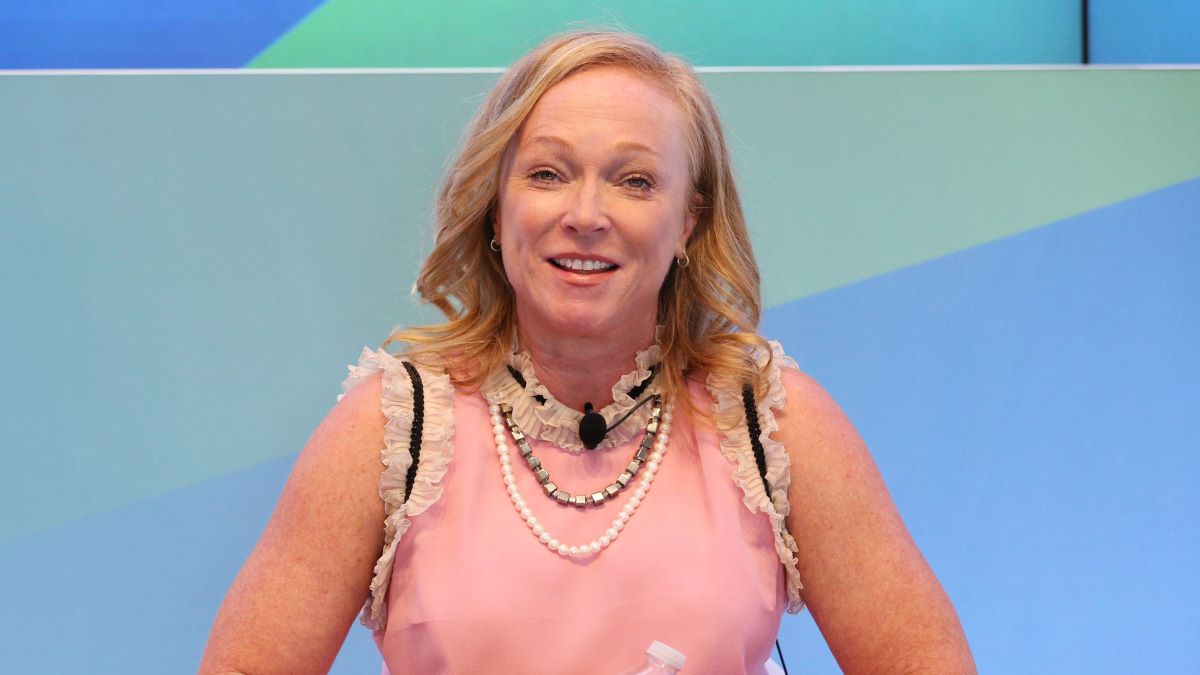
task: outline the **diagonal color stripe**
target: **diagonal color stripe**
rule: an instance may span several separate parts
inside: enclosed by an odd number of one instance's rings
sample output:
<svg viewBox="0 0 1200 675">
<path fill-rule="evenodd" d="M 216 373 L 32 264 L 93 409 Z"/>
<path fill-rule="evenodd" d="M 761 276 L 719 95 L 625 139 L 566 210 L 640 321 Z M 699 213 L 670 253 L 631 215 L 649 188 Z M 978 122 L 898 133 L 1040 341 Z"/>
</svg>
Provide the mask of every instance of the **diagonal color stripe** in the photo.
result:
<svg viewBox="0 0 1200 675">
<path fill-rule="evenodd" d="M 749 221 L 764 276 L 767 305 L 778 304 L 1019 232 L 1192 178 L 1200 174 L 1200 71 L 1080 71 L 847 74 L 832 78 L 818 74 L 706 75 L 728 126 Z"/>
<path fill-rule="evenodd" d="M 835 0 L 736 2 L 725 0 L 704 3 L 702 10 L 688 0 L 662 0 L 650 3 L 627 0 L 609 0 L 602 4 L 555 0 L 533 4 L 464 0 L 429 3 L 382 0 L 331 0 L 250 64 L 257 67 L 430 66 L 506 66 L 548 35 L 568 27 L 618 26 L 647 35 L 662 47 L 702 65 L 750 65 L 1076 63 L 1079 37 L 1078 3 L 1067 0 L 978 0 L 970 4 L 944 0 L 913 0 L 903 3 L 848 3 Z"/>
</svg>

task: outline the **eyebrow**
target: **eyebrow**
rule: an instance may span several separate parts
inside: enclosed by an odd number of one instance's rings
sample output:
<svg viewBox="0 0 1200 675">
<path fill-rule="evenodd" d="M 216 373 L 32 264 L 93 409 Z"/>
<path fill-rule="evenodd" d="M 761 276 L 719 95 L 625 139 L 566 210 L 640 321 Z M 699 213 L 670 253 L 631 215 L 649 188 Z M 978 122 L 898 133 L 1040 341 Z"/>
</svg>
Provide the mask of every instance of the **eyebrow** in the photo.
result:
<svg viewBox="0 0 1200 675">
<path fill-rule="evenodd" d="M 567 150 L 571 150 L 573 146 L 563 138 L 556 136 L 552 136 L 540 135 L 528 140 L 527 143 L 531 145 L 536 144 L 548 145 L 560 147 Z"/>
<path fill-rule="evenodd" d="M 631 141 L 626 141 L 618 144 L 615 148 L 619 151 L 626 152 L 638 152 L 658 156 L 662 156 L 659 152 L 652 148 L 644 144 Z"/>
<path fill-rule="evenodd" d="M 531 145 L 535 144 L 555 146 L 569 151 L 573 150 L 573 146 L 567 141 L 559 136 L 547 135 L 539 135 L 528 140 L 527 143 Z M 631 141 L 624 141 L 619 143 L 615 146 L 615 150 L 623 152 L 643 153 L 661 157 L 661 153 L 650 147 L 642 143 Z"/>
</svg>

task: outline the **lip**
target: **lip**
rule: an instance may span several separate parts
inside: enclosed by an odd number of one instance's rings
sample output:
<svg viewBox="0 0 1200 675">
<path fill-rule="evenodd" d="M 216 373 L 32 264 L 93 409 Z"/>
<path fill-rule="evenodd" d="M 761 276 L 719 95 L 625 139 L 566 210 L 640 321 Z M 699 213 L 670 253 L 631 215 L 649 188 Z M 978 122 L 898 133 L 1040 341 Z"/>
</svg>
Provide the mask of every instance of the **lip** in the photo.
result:
<svg viewBox="0 0 1200 675">
<path fill-rule="evenodd" d="M 546 258 L 547 262 L 551 262 L 555 259 L 560 259 L 567 258 L 606 263 L 616 265 L 617 268 L 621 266 L 610 258 L 594 254 L 587 254 L 575 252 L 566 252 L 551 255 Z"/>
<path fill-rule="evenodd" d="M 557 276 L 570 286 L 591 287 L 600 285 L 615 272 L 620 269 L 620 265 L 605 257 L 592 254 L 565 253 L 547 257 L 546 262 L 554 271 Z M 610 269 L 601 272 L 591 271 L 576 271 L 558 266 L 553 260 L 565 258 L 599 262 L 615 265 Z"/>
<path fill-rule="evenodd" d="M 546 260 L 551 266 L 558 270 L 571 274 L 587 276 L 602 276 L 608 273 L 613 272 L 620 268 L 620 265 L 609 259 L 603 256 L 573 253 L 569 253 L 552 256 Z M 560 266 L 556 261 L 566 259 L 580 261 L 587 263 L 598 263 L 610 267 L 604 271 L 585 270 L 574 270 L 566 268 Z"/>
</svg>

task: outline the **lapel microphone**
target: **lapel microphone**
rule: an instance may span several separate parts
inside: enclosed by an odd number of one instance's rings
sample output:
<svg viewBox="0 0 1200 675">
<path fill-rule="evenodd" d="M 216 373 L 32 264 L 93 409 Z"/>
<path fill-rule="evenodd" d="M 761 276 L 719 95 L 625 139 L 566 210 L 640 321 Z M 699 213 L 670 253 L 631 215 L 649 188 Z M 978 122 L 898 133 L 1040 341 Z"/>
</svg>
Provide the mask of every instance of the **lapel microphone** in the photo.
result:
<svg viewBox="0 0 1200 675">
<path fill-rule="evenodd" d="M 609 429 L 605 419 L 602 415 L 594 411 L 592 402 L 586 402 L 584 408 L 584 414 L 580 420 L 578 431 L 581 441 L 586 449 L 591 450 L 596 448 L 606 437 Z"/>
<path fill-rule="evenodd" d="M 607 436 L 608 432 L 619 425 L 635 411 L 656 396 L 651 396 L 639 402 L 623 416 L 610 426 L 602 415 L 594 410 L 592 402 L 585 402 L 584 413 L 579 422 L 578 432 L 581 442 L 587 450 L 594 450 Z M 630 398 L 637 399 L 653 381 L 658 369 L 658 363 L 649 368 L 650 373 L 646 379 L 628 392 Z M 527 386 L 525 380 L 517 369 L 509 365 L 508 370 L 518 384 L 523 387 Z M 545 405 L 545 398 L 539 395 L 535 395 L 535 399 L 541 404 Z"/>
</svg>

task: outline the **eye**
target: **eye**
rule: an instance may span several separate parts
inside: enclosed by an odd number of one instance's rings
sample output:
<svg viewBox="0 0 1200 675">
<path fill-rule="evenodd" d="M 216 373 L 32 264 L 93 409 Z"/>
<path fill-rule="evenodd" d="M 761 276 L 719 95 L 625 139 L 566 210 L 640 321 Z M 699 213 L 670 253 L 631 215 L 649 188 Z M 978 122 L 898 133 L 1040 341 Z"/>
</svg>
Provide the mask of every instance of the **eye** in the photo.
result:
<svg viewBox="0 0 1200 675">
<path fill-rule="evenodd" d="M 558 180 L 559 178 L 558 174 L 552 170 L 548 169 L 539 169 L 529 173 L 529 178 L 533 181 L 539 183 L 552 183 Z"/>
<path fill-rule="evenodd" d="M 647 191 L 653 188 L 653 183 L 649 178 L 639 175 L 635 175 L 629 177 L 624 180 L 624 184 L 629 187 L 639 191 Z"/>
</svg>

